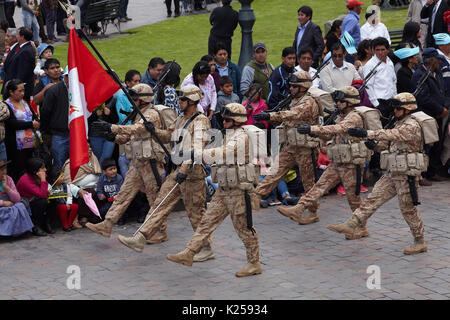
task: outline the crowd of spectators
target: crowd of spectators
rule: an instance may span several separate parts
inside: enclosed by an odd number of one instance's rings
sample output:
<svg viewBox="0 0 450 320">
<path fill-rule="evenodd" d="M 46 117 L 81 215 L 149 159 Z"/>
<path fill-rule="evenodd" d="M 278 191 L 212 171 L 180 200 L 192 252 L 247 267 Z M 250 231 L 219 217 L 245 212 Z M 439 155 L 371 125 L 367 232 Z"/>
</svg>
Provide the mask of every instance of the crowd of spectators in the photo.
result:
<svg viewBox="0 0 450 320">
<path fill-rule="evenodd" d="M 393 49 L 385 25 L 381 23 L 379 7 L 371 6 L 365 12 L 366 23 L 360 28 L 361 1 L 347 0 L 348 14 L 342 19 L 333 20 L 329 33 L 323 35 L 320 27 L 312 22 L 313 12 L 309 6 L 301 6 L 298 10 L 299 27 L 295 30 L 293 44 L 284 48 L 281 53 L 281 62 L 277 67 L 267 61 L 268 47 L 260 41 L 253 46 L 253 59 L 241 70 L 231 59 L 231 37 L 236 26 L 231 22 L 221 38 L 214 23 L 228 14 L 235 17 L 229 0 L 222 0 L 224 6 L 213 10 L 212 29 L 208 45 L 208 54 L 201 56 L 184 79 L 180 79 L 181 66 L 158 57 L 151 58 L 145 71 L 130 69 L 123 77 L 126 90 L 139 83 L 145 83 L 155 89 L 154 103 L 166 105 L 180 115 L 180 109 L 176 88 L 195 83 L 202 91 L 203 96 L 198 105 L 198 111 L 207 115 L 213 128 L 221 129 L 221 113 L 227 103 L 240 102 L 247 108 L 247 124 L 252 124 L 262 129 L 272 129 L 267 121 L 255 121 L 254 115 L 273 108 L 289 94 L 288 75 L 298 70 L 304 70 L 314 77 L 313 86 L 329 93 L 345 86 L 366 87 L 360 92 L 362 105 L 380 109 L 386 120 L 390 113 L 379 103 L 379 99 L 390 99 L 400 92 L 414 92 L 425 74 L 430 73 L 421 91 L 416 94 L 418 109 L 435 118 L 439 126 L 440 141 L 426 150 L 430 159 L 428 170 L 423 175 L 420 184 L 426 186 L 435 181 L 447 180 L 450 175 L 449 163 L 450 151 L 448 109 L 450 105 L 450 36 L 444 27 L 443 16 L 448 9 L 449 1 L 411 1 L 410 8 L 401 43 Z M 69 231 L 80 228 L 87 222 L 97 222 L 105 216 L 127 173 L 129 161 L 121 147 L 105 138 L 89 133 L 89 162 L 81 167 L 73 180 L 70 176 L 68 70 L 52 57 L 55 49 L 51 44 L 43 43 L 35 47 L 35 30 L 25 26 L 17 29 L 13 27 L 4 29 L 5 33 L 3 62 L 0 71 L 3 81 L 3 100 L 0 104 L 0 236 L 15 236 L 31 230 L 38 237 L 54 232 L 55 217 L 59 217 L 63 231 Z M 123 123 L 132 107 L 124 92 L 120 90 L 104 104 L 95 109 L 88 119 L 88 125 L 99 119 L 114 124 Z M 295 204 L 303 191 L 298 167 L 293 167 L 273 192 L 264 200 L 268 205 Z M 135 211 L 143 211 L 137 218 L 142 222 L 148 204 L 143 194 L 139 192 L 128 211 L 118 223 L 123 224 Z M 365 176 L 377 177 L 380 173 L 376 152 L 365 170 Z M 329 162 L 323 144 L 317 165 L 319 171 L 325 169 Z M 98 216 L 93 209 L 92 203 L 100 210 Z M 46 150 L 51 154 L 51 159 L 45 159 Z M 218 187 L 207 179 L 213 190 Z M 376 70 L 368 82 L 364 80 Z M 162 74 L 167 75 L 159 82 Z M 29 2 L 20 1 L 23 6 Z M 344 194 L 342 186 L 339 193 Z"/>
</svg>

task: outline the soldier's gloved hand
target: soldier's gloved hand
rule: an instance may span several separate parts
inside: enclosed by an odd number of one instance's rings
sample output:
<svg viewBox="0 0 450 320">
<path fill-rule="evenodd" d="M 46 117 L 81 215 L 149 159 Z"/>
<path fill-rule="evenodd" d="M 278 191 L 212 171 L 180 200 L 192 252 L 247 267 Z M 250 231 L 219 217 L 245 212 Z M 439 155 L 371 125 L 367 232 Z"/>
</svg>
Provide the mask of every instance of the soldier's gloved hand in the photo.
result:
<svg viewBox="0 0 450 320">
<path fill-rule="evenodd" d="M 261 113 L 254 115 L 255 122 L 256 121 L 269 121 L 270 119 L 270 114 L 266 112 L 261 112 Z"/>
<path fill-rule="evenodd" d="M 351 128 L 348 130 L 348 134 L 352 136 L 357 137 L 363 138 L 367 137 L 367 130 L 361 127 L 353 127 L 355 128 Z"/>
<path fill-rule="evenodd" d="M 116 134 L 111 132 L 107 134 L 106 133 L 105 138 L 106 140 L 111 142 L 115 142 Z"/>
<path fill-rule="evenodd" d="M 175 176 L 175 181 L 179 184 L 183 183 L 186 180 L 187 176 L 186 174 L 181 173 L 177 173 L 176 178 Z"/>
<path fill-rule="evenodd" d="M 108 134 L 106 133 L 111 133 L 111 128 L 112 124 L 108 122 L 101 120 L 97 120 L 92 123 L 90 127 L 91 131 L 91 132 L 95 132 L 100 134 L 103 133 Z"/>
<path fill-rule="evenodd" d="M 303 134 L 310 134 L 311 130 L 311 126 L 307 124 L 304 124 L 297 128 L 298 133 Z"/>
<path fill-rule="evenodd" d="M 379 143 L 377 142 L 376 142 L 372 139 L 367 139 L 365 142 L 366 147 L 371 150 L 373 150 L 376 146 Z"/>
<path fill-rule="evenodd" d="M 151 133 L 154 133 L 155 131 L 155 127 L 152 122 L 148 121 L 144 122 L 144 125 L 147 131 Z"/>
</svg>

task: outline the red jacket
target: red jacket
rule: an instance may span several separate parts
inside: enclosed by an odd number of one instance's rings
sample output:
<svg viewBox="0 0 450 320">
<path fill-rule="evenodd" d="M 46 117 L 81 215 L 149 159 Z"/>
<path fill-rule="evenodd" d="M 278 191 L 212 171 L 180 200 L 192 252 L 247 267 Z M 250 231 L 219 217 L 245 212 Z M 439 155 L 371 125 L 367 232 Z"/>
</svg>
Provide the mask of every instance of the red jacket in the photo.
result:
<svg viewBox="0 0 450 320">
<path fill-rule="evenodd" d="M 22 197 L 24 197 L 30 200 L 32 197 L 43 198 L 47 198 L 48 188 L 48 182 L 44 181 L 37 185 L 33 177 L 27 173 L 24 173 L 17 183 L 17 189 Z"/>
<path fill-rule="evenodd" d="M 264 101 L 260 98 L 261 99 L 257 102 L 250 103 L 252 108 L 247 108 L 247 121 L 243 124 L 246 125 L 253 125 L 256 123 L 263 123 L 266 130 L 267 128 L 268 130 L 268 125 L 267 121 L 255 121 L 253 117 L 253 116 L 262 112 L 263 111 L 268 109 L 268 108 Z M 243 103 L 244 108 L 247 105 L 248 101 L 248 100 Z"/>
</svg>

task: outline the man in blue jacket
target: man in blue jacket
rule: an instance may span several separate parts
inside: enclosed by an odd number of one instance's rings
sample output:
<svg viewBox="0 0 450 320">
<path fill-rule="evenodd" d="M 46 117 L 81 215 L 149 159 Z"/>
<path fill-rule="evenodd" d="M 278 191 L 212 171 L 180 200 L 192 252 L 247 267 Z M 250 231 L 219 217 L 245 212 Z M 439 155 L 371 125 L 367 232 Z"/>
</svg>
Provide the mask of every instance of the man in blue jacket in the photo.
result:
<svg viewBox="0 0 450 320">
<path fill-rule="evenodd" d="M 355 47 L 357 48 L 360 41 L 360 28 L 359 15 L 362 10 L 361 5 L 365 4 L 357 0 L 349 0 L 347 3 L 347 7 L 349 10 L 349 12 L 344 19 L 342 25 L 342 35 L 347 31 L 351 35 L 355 42 Z M 347 55 L 345 60 L 350 63 L 354 63 L 354 59 L 351 55 Z"/>
<path fill-rule="evenodd" d="M 165 61 L 161 58 L 157 57 L 153 57 L 150 61 L 148 65 L 148 69 L 147 70 L 142 78 L 141 82 L 147 84 L 153 89 L 155 86 L 158 79 L 161 74 L 165 64 Z"/>
<path fill-rule="evenodd" d="M 295 72 L 296 57 L 296 53 L 294 47 L 285 47 L 282 52 L 282 64 L 276 68 L 272 73 L 270 77 L 269 84 L 269 92 L 267 104 L 270 110 L 271 109 L 276 106 L 289 92 L 289 87 L 286 80 L 289 74 Z"/>
<path fill-rule="evenodd" d="M 220 77 L 227 76 L 231 77 L 233 84 L 233 92 L 238 95 L 240 100 L 242 100 L 242 95 L 240 91 L 241 75 L 241 70 L 236 64 L 232 63 L 229 59 L 228 51 L 225 44 L 219 42 L 214 49 L 214 58 L 216 65 L 216 73 L 219 73 Z"/>
</svg>

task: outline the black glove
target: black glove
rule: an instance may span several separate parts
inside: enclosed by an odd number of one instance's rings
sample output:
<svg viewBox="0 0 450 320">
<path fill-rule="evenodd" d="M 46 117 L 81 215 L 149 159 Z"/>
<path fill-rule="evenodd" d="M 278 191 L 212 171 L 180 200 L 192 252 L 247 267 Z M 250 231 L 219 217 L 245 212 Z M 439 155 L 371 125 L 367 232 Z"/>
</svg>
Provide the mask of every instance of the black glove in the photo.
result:
<svg viewBox="0 0 450 320">
<path fill-rule="evenodd" d="M 182 158 L 183 158 L 185 154 L 190 154 L 190 158 L 193 162 L 194 160 L 194 150 L 186 150 L 188 151 L 181 150 L 179 153 L 179 157 Z"/>
<path fill-rule="evenodd" d="M 366 147 L 371 150 L 373 150 L 376 146 L 378 143 L 371 139 L 367 139 L 365 142 Z"/>
<path fill-rule="evenodd" d="M 307 124 L 304 124 L 297 128 L 298 133 L 303 134 L 310 134 L 311 130 L 311 126 Z"/>
<path fill-rule="evenodd" d="M 262 112 L 253 116 L 255 121 L 269 121 L 270 119 L 270 114 L 266 112 Z"/>
<path fill-rule="evenodd" d="M 148 121 L 144 122 L 144 125 L 147 131 L 151 133 L 154 133 L 155 131 L 155 127 L 152 122 Z"/>
<path fill-rule="evenodd" d="M 186 174 L 178 173 L 177 174 L 175 178 L 175 181 L 179 184 L 183 183 L 186 180 L 187 176 Z"/>
<path fill-rule="evenodd" d="M 108 122 L 101 120 L 97 120 L 92 123 L 90 127 L 92 131 L 99 133 L 103 133 L 108 134 L 106 133 L 111 133 L 111 128 L 112 124 Z"/>
<path fill-rule="evenodd" d="M 348 134 L 351 136 L 363 138 L 367 137 L 367 130 L 361 127 L 354 127 L 356 128 L 351 128 L 348 130 Z"/>
<path fill-rule="evenodd" d="M 116 134 L 111 132 L 107 134 L 106 133 L 105 138 L 106 140 L 111 142 L 115 142 Z"/>
</svg>

